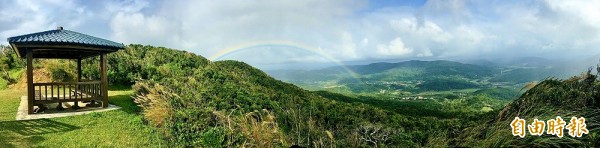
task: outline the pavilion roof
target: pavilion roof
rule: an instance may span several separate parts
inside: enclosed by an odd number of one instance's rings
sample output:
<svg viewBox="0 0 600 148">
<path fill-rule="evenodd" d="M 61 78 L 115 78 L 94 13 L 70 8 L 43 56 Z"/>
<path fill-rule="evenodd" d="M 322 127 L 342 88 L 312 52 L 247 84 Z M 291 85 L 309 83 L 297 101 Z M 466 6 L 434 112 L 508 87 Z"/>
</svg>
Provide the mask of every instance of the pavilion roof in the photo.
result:
<svg viewBox="0 0 600 148">
<path fill-rule="evenodd" d="M 123 44 L 73 31 L 61 29 L 63 28 L 58 26 L 58 29 L 16 36 L 8 38 L 9 44 L 16 50 L 20 57 L 25 58 L 26 50 L 33 50 L 33 58 L 54 58 L 71 59 L 84 58 L 117 51 L 124 48 Z"/>
</svg>

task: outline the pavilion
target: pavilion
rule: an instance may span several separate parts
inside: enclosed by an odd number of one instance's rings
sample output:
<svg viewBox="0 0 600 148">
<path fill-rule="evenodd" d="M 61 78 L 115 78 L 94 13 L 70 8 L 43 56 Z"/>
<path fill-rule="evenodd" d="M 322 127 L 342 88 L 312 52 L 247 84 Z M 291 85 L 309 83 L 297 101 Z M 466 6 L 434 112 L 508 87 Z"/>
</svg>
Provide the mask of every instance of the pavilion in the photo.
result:
<svg viewBox="0 0 600 148">
<path fill-rule="evenodd" d="M 96 102 L 101 102 L 103 108 L 108 107 L 107 74 L 106 76 L 107 65 L 106 54 L 114 52 L 124 48 L 123 44 L 64 29 L 59 27 L 55 30 L 51 30 L 12 37 L 8 38 L 8 42 L 20 57 L 26 59 L 27 93 L 27 100 L 28 114 L 34 114 L 34 106 L 38 106 L 38 108 L 43 108 L 45 104 L 54 103 L 59 103 L 57 109 L 62 109 L 62 102 L 74 102 L 73 110 L 79 108 L 78 102 L 82 101 L 91 102 L 92 105 Z M 63 82 L 33 83 L 33 58 L 47 59 L 73 59 L 77 61 L 77 82 Z M 90 58 L 100 56 L 100 80 L 88 81 L 82 80 L 82 72 L 81 63 L 82 59 Z"/>
</svg>

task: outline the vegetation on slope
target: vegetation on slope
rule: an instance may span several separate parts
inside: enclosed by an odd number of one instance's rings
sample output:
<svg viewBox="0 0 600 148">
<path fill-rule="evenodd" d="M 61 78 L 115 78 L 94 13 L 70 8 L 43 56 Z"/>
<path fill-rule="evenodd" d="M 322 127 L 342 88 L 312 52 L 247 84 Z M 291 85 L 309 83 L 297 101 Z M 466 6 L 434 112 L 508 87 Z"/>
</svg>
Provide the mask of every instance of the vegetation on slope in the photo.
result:
<svg viewBox="0 0 600 148">
<path fill-rule="evenodd" d="M 14 84 L 19 76 L 21 70 L 20 68 L 24 67 L 24 64 L 22 60 L 19 60 L 18 56 L 15 53 L 11 48 L 1 45 L 0 46 L 0 89 L 4 89 L 8 88 L 8 85 L 13 84 Z"/>
<path fill-rule="evenodd" d="M 296 87 L 271 78 L 261 71 L 243 63 L 232 61 L 209 63 L 193 62 L 203 64 L 194 67 L 176 62 L 166 63 L 154 63 L 149 69 L 159 69 L 149 79 L 138 82 L 135 86 L 136 100 L 144 108 L 147 119 L 163 129 L 165 137 L 177 146 L 248 146 L 252 147 L 302 145 L 357 145 L 362 144 L 367 145 L 366 141 L 362 143 L 358 140 L 351 140 L 353 134 L 345 134 L 355 129 L 343 127 L 364 123 L 374 120 L 386 119 L 386 113 L 380 113 L 378 117 L 370 115 L 381 111 L 365 108 L 355 112 L 357 116 L 371 116 L 371 118 L 360 118 L 338 119 L 344 116 L 331 116 L 342 112 L 336 112 L 341 110 L 355 108 L 345 104 L 339 105 Z M 170 52 L 178 56 L 186 53 L 179 51 L 158 49 L 151 47 L 142 47 L 148 50 L 163 50 L 159 53 Z M 387 138 L 376 144 L 388 144 L 392 141 Z M 180 61 L 188 62 L 200 56 L 194 56 Z M 337 123 L 332 124 L 324 121 Z"/>
<path fill-rule="evenodd" d="M 505 99 L 512 100 L 518 98 L 520 94 L 518 90 L 510 88 L 498 87 L 494 88 L 487 88 L 478 90 L 473 93 L 473 95 L 485 95 L 492 98 L 497 99 Z"/>
<path fill-rule="evenodd" d="M 478 85 L 472 82 L 466 81 L 468 80 L 458 79 L 447 79 L 441 78 L 439 79 L 429 80 L 417 85 L 418 88 L 420 88 L 419 91 L 437 91 L 454 90 L 461 89 L 474 88 L 478 87 Z"/>
<path fill-rule="evenodd" d="M 152 125 L 160 128 L 165 138 L 174 146 L 239 146 L 260 147 L 297 145 L 306 146 L 343 146 L 347 147 L 396 145 L 411 146 L 423 146 L 444 143 L 444 134 L 437 129 L 458 129 L 457 119 L 440 120 L 436 117 L 422 117 L 399 114 L 394 111 L 363 103 L 356 102 L 350 103 L 329 99 L 272 78 L 263 72 L 244 63 L 232 61 L 208 62 L 203 58 L 186 52 L 147 46 L 131 45 L 126 50 L 115 53 L 121 58 L 115 59 L 115 63 L 127 63 L 118 59 L 136 59 L 122 56 L 134 56 L 140 59 L 148 59 L 157 54 L 172 56 L 162 56 L 166 62 L 131 62 L 122 66 L 134 67 L 140 71 L 130 71 L 130 75 L 145 79 L 136 82 L 134 99 L 142 106 L 145 119 Z M 197 65 L 184 64 L 186 63 L 196 63 Z M 144 72 L 151 69 L 155 72 Z M 115 69 L 115 74 L 121 72 Z"/>
<path fill-rule="evenodd" d="M 488 118 L 484 124 L 467 128 L 463 131 L 461 145 L 465 146 L 500 147 L 508 146 L 529 147 L 596 147 L 600 146 L 600 127 L 598 123 L 600 118 L 600 82 L 597 76 L 588 71 L 580 76 L 564 80 L 548 79 L 541 82 L 526 92 L 518 99 L 508 105 L 493 118 Z M 589 134 L 579 138 L 574 138 L 565 133 L 564 137 L 560 138 L 553 135 L 533 136 L 528 134 L 525 138 L 516 137 L 511 134 L 510 122 L 516 117 L 525 119 L 529 123 L 535 118 L 546 121 L 555 118 L 559 116 L 568 121 L 572 117 L 585 117 Z M 600 73 L 600 68 L 597 69 Z"/>
<path fill-rule="evenodd" d="M 498 111 L 457 116 L 446 116 L 433 112 L 431 117 L 420 115 L 412 115 L 393 110 L 393 106 L 385 107 L 378 103 L 367 102 L 358 100 L 346 101 L 353 98 L 336 99 L 334 95 L 315 94 L 271 78 L 264 73 L 241 62 L 230 61 L 210 62 L 188 71 L 177 71 L 180 67 L 171 67 L 169 75 L 158 73 L 150 79 L 136 83 L 136 100 L 144 106 L 145 111 L 151 111 L 153 107 L 166 106 L 167 114 L 147 117 L 161 117 L 156 122 L 164 119 L 164 123 L 156 123 L 163 128 L 166 136 L 172 143 L 182 146 L 285 146 L 293 145 L 312 146 L 383 146 L 387 145 L 438 146 L 470 146 L 474 145 L 489 146 L 521 146 L 525 145 L 582 144 L 586 146 L 595 146 L 597 139 L 597 125 L 588 126 L 592 134 L 581 139 L 565 138 L 554 143 L 549 136 L 540 138 L 531 136 L 521 141 L 510 134 L 507 122 L 514 114 L 529 120 L 534 117 L 551 117 L 540 110 L 536 111 L 535 107 L 548 109 L 555 113 L 565 117 L 575 115 L 587 117 L 591 123 L 597 121 L 596 109 L 598 104 L 590 103 L 590 93 L 596 93 L 597 88 L 591 90 L 585 82 L 596 85 L 596 81 L 583 80 L 559 82 L 568 84 L 569 90 L 551 82 L 557 81 L 547 80 L 530 90 L 517 101 L 530 100 L 524 102 L 544 102 L 539 100 L 531 101 L 530 98 L 542 99 L 548 102 L 562 101 L 571 105 L 585 105 L 585 111 L 569 108 L 559 107 L 551 103 L 513 103 L 502 111 L 498 117 L 493 117 Z M 482 107 L 480 111 L 489 106 L 497 106 L 502 104 L 486 104 L 486 96 L 465 100 L 473 108 Z M 578 88 L 587 93 L 571 93 Z M 152 105 L 154 102 L 162 102 L 167 105 Z M 584 99 L 569 99 L 583 97 Z M 154 65 L 160 67 L 165 65 Z"/>
</svg>

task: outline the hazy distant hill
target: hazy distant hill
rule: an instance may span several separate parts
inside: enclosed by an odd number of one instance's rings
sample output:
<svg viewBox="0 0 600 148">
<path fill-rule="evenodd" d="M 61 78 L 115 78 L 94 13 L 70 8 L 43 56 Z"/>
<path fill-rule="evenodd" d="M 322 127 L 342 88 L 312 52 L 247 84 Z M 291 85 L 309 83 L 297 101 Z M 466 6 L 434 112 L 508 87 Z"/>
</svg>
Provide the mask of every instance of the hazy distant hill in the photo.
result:
<svg viewBox="0 0 600 148">
<path fill-rule="evenodd" d="M 505 82 L 520 83 L 524 83 L 534 81 L 539 81 L 546 78 L 553 77 L 562 77 L 563 74 L 561 73 L 560 69 L 556 68 L 521 68 L 517 69 L 513 69 L 508 71 L 503 72 L 495 77 L 490 79 L 489 81 L 494 82 Z"/>
<path fill-rule="evenodd" d="M 359 75 L 362 80 L 369 81 L 392 81 L 415 80 L 424 80 L 439 77 L 453 77 L 473 79 L 493 76 L 498 70 L 493 68 L 471 64 L 465 64 L 457 62 L 440 60 L 436 61 L 426 61 L 412 60 L 408 61 L 395 63 L 387 63 L 383 62 L 379 63 L 374 63 L 366 65 L 352 65 L 345 68 L 340 66 L 316 70 L 292 70 L 283 70 L 267 71 L 269 74 L 278 79 L 288 81 L 314 81 L 337 80 L 347 79 L 352 77 L 347 70 L 354 72 Z"/>
<path fill-rule="evenodd" d="M 341 92 L 348 91 L 356 93 L 365 93 L 378 92 L 384 90 L 409 92 L 432 91 L 439 91 L 459 89 L 478 88 L 485 84 L 478 82 L 479 81 L 490 78 L 501 72 L 500 69 L 492 66 L 484 66 L 472 64 L 467 64 L 451 61 L 442 60 L 432 61 L 426 61 L 413 60 L 404 62 L 390 63 L 382 62 L 362 65 L 339 66 L 316 70 L 291 70 L 268 71 L 270 75 L 278 79 L 296 84 L 307 89 L 316 90 L 325 90 L 322 88 L 337 87 L 342 90 L 334 92 Z"/>
<path fill-rule="evenodd" d="M 486 88 L 499 86 L 514 87 L 520 87 L 525 83 L 536 81 L 541 81 L 547 78 L 567 78 L 571 76 L 579 74 L 590 66 L 595 66 L 594 57 L 568 61 L 562 60 L 550 60 L 538 57 L 531 57 L 511 58 L 491 60 L 484 59 L 462 60 L 463 63 L 459 62 L 442 60 L 432 61 L 423 61 L 415 60 L 393 63 L 381 62 L 362 65 L 358 65 L 338 66 L 315 70 L 272 70 L 266 72 L 277 79 L 295 84 L 307 89 L 316 90 L 329 90 L 330 87 L 338 87 L 343 90 L 354 92 L 377 92 L 383 90 L 399 90 L 412 92 L 453 90 L 469 88 Z"/>
</svg>

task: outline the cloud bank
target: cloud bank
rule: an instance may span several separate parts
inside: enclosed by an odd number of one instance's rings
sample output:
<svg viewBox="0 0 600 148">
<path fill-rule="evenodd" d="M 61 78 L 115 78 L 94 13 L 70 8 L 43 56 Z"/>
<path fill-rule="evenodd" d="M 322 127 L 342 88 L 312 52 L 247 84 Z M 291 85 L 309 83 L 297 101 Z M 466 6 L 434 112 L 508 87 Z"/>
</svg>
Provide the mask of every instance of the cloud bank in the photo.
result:
<svg viewBox="0 0 600 148">
<path fill-rule="evenodd" d="M 245 44 L 276 40 L 292 42 L 313 47 L 312 52 L 321 52 L 317 54 L 276 46 L 261 46 L 254 49 L 243 49 L 219 58 L 245 61 L 256 66 L 293 62 L 331 62 L 332 58 L 341 61 L 360 61 L 414 58 L 483 58 L 525 56 L 568 58 L 584 55 L 599 54 L 600 32 L 600 1 L 556 0 L 496 0 L 488 1 L 466 0 L 432 0 L 413 3 L 404 2 L 394 3 L 372 0 L 333 0 L 329 1 L 315 0 L 279 0 L 275 1 L 259 0 L 228 0 L 212 1 L 206 0 L 152 1 L 136 0 L 114 1 L 81 1 L 22 0 L 0 2 L 0 38 L 5 39 L 11 36 L 52 29 L 57 26 L 125 43 L 135 43 L 169 47 L 190 51 L 210 58 L 226 49 Z M 333 58 L 322 57 L 323 53 Z"/>
</svg>

